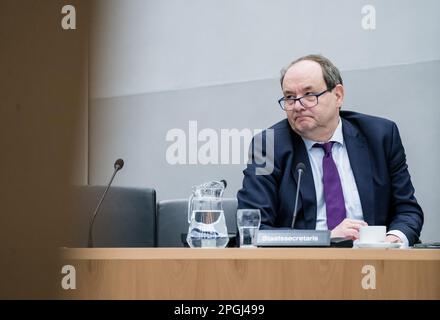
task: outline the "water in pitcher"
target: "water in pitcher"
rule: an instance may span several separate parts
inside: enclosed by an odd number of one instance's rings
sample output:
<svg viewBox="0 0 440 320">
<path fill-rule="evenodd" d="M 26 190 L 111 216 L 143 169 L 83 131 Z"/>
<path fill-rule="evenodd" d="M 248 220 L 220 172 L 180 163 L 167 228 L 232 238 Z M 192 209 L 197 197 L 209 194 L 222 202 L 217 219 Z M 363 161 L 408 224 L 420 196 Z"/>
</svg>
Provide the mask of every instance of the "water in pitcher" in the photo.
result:
<svg viewBox="0 0 440 320">
<path fill-rule="evenodd" d="M 187 239 L 189 245 L 194 248 L 225 248 L 229 240 L 228 234 L 227 232 L 225 218 L 223 210 L 194 210 L 193 213 L 194 220 L 193 226 L 190 230 Z"/>
<path fill-rule="evenodd" d="M 188 220 L 189 226 L 187 240 L 190 247 L 195 248 L 222 248 L 226 247 L 229 240 L 224 212 L 222 205 L 222 198 L 223 192 L 226 186 L 226 181 L 211 181 L 198 186 L 193 187 L 193 192 L 188 201 Z"/>
</svg>

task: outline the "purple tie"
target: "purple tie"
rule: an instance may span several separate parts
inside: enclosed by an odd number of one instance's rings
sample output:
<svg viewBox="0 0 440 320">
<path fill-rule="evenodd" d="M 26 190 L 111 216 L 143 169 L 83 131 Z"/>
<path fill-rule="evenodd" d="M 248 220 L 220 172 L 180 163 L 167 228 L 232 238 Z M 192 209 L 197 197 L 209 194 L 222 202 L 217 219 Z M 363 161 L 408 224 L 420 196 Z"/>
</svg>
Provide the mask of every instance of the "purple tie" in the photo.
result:
<svg viewBox="0 0 440 320">
<path fill-rule="evenodd" d="M 326 205 L 327 221 L 328 230 L 332 230 L 346 218 L 346 212 L 342 187 L 337 168 L 332 156 L 332 147 L 335 142 L 328 142 L 323 144 L 314 144 L 313 147 L 318 147 L 323 149 L 325 154 L 324 155 L 322 163 L 323 171 L 323 175 L 324 197 Z"/>
</svg>

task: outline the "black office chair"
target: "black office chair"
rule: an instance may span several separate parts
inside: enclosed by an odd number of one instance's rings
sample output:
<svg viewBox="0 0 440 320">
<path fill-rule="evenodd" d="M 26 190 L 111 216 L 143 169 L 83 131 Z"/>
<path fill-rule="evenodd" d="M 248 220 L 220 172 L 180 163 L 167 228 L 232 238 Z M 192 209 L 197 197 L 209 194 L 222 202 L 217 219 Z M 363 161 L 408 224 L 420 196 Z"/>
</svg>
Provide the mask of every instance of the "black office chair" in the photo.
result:
<svg viewBox="0 0 440 320">
<path fill-rule="evenodd" d="M 93 231 L 94 247 L 154 247 L 156 236 L 156 193 L 154 189 L 147 188 L 119 187 L 111 186 L 102 204 L 94 223 Z M 80 217 L 79 229 L 75 239 L 77 246 L 87 246 L 88 232 L 90 219 L 106 187 L 104 186 L 83 186 L 75 188 L 76 209 L 75 210 Z"/>
<path fill-rule="evenodd" d="M 189 225 L 187 213 L 188 211 L 188 199 L 177 199 L 173 200 L 164 200 L 159 202 L 157 208 L 157 247 L 183 247 L 188 245 L 185 242 L 185 235 L 187 234 Z M 222 200 L 222 205 L 224 210 L 227 228 L 230 236 L 230 242 L 227 246 L 234 246 L 235 236 L 237 229 L 236 223 L 237 199 L 233 198 L 226 198 Z"/>
</svg>

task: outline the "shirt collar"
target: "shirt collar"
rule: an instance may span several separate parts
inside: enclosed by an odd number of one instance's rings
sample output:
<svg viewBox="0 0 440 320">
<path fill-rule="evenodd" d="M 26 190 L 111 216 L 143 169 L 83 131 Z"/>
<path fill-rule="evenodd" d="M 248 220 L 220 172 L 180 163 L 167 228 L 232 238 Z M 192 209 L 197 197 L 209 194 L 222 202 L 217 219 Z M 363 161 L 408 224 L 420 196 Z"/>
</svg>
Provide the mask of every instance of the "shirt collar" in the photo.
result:
<svg viewBox="0 0 440 320">
<path fill-rule="evenodd" d="M 341 118 L 339 118 L 339 122 L 337 127 L 329 141 L 333 141 L 343 146 L 344 144 L 344 142 L 342 130 L 342 123 Z M 305 144 L 307 150 L 310 151 L 313 147 L 314 144 L 319 143 L 324 143 L 328 141 L 315 141 L 307 139 L 303 137 L 301 137 L 303 140 Z"/>
</svg>

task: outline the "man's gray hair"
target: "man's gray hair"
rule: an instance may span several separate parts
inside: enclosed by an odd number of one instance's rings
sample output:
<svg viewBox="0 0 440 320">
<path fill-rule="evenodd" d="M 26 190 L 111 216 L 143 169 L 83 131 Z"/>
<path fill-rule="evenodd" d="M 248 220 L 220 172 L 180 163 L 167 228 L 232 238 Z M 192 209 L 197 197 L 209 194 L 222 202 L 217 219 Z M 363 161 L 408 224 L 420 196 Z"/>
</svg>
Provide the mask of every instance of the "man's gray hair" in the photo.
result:
<svg viewBox="0 0 440 320">
<path fill-rule="evenodd" d="M 338 69 L 330 60 L 323 56 L 315 54 L 312 54 L 301 57 L 297 59 L 291 63 L 285 68 L 281 70 L 281 75 L 280 82 L 282 88 L 284 77 L 288 69 L 295 64 L 301 61 L 307 60 L 317 62 L 321 66 L 323 77 L 328 89 L 332 89 L 339 84 L 343 85 L 343 82 L 340 73 Z"/>
</svg>

